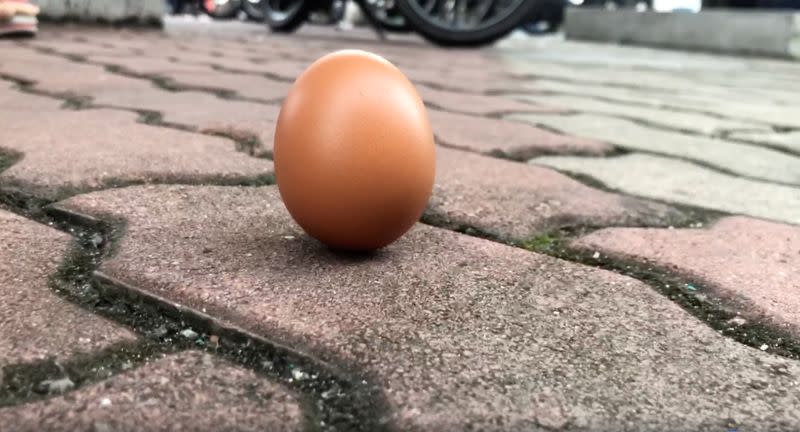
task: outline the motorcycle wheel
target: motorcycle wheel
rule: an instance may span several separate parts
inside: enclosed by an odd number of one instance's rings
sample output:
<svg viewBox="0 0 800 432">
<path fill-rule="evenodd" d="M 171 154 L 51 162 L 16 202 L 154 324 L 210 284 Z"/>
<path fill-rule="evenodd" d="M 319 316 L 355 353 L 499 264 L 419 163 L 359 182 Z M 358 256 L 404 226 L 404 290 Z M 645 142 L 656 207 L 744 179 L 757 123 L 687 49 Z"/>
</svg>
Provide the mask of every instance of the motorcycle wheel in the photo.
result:
<svg viewBox="0 0 800 432">
<path fill-rule="evenodd" d="M 363 0 L 358 2 L 363 12 L 367 15 L 371 22 L 376 23 L 380 28 L 389 32 L 403 33 L 407 33 L 413 30 L 401 12 L 397 9 L 395 0 Z"/>
<path fill-rule="evenodd" d="M 442 46 L 478 46 L 491 43 L 505 36 L 515 29 L 527 18 L 538 0 L 396 0 L 398 8 L 410 23 L 413 28 L 429 41 Z"/>
<path fill-rule="evenodd" d="M 230 19 L 236 16 L 241 8 L 241 0 L 201 0 L 201 7 L 206 14 L 216 19 Z"/>
<path fill-rule="evenodd" d="M 264 7 L 265 0 L 242 0 L 242 9 L 250 20 L 259 22 L 263 22 L 265 20 Z"/>
<path fill-rule="evenodd" d="M 311 9 L 311 2 L 308 0 L 264 0 L 263 3 L 264 18 L 268 25 L 272 31 L 289 33 L 295 30 L 308 20 Z"/>
</svg>

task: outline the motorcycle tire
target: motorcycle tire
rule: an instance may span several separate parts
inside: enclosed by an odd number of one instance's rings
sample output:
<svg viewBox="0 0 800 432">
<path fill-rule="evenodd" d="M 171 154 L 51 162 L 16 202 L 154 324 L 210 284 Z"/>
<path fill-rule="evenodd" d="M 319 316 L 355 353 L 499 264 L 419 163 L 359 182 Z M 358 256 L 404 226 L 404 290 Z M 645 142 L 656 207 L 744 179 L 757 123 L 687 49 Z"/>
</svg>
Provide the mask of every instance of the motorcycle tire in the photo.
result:
<svg viewBox="0 0 800 432">
<path fill-rule="evenodd" d="M 249 20 L 260 22 L 265 22 L 264 5 L 266 0 L 242 0 L 242 9 L 247 16 Z"/>
<path fill-rule="evenodd" d="M 219 2 L 216 0 L 202 0 L 200 3 L 202 9 L 206 14 L 215 19 L 231 19 L 237 16 L 237 15 L 241 9 L 241 0 L 228 0 L 223 2 Z"/>
<path fill-rule="evenodd" d="M 437 45 L 451 47 L 479 46 L 490 44 L 507 35 L 520 26 L 530 14 L 538 0 L 517 0 L 504 11 L 502 15 L 491 21 L 475 28 L 456 28 L 449 26 L 427 13 L 418 2 L 420 0 L 396 0 L 399 9 L 409 22 L 413 29 L 420 33 L 424 38 Z"/>
<path fill-rule="evenodd" d="M 414 30 L 396 6 L 386 10 L 382 10 L 369 3 L 369 0 L 357 0 L 358 4 L 368 20 L 375 24 L 383 30 L 395 33 L 408 33 Z"/>
<path fill-rule="evenodd" d="M 273 32 L 289 33 L 293 32 L 308 20 L 312 9 L 312 2 L 308 0 L 263 0 L 263 8 L 264 20 Z M 288 8 L 279 8 L 282 3 L 289 3 Z"/>
</svg>

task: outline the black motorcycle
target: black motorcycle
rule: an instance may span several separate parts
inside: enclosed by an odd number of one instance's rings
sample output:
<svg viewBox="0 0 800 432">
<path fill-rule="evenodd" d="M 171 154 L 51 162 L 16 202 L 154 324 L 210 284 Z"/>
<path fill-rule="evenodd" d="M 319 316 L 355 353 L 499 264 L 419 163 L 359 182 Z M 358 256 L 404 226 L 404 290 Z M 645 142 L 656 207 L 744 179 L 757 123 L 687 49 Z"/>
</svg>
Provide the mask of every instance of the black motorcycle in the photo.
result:
<svg viewBox="0 0 800 432">
<path fill-rule="evenodd" d="M 403 31 L 414 30 L 430 41 L 443 46 L 474 46 L 490 43 L 508 34 L 520 25 L 530 13 L 538 0 L 355 0 L 367 19 L 376 29 L 392 31 Z M 335 2 L 342 0 L 260 0 L 265 20 L 272 30 L 278 32 L 291 32 L 307 21 L 313 11 L 331 11 L 336 9 Z"/>
</svg>

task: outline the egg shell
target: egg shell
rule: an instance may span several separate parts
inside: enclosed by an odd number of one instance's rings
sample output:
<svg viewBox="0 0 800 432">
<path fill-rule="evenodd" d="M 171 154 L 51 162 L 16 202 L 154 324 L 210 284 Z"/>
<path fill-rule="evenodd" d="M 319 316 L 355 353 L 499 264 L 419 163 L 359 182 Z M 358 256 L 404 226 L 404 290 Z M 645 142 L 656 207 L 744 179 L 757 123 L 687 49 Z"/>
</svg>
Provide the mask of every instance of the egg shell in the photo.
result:
<svg viewBox="0 0 800 432">
<path fill-rule="evenodd" d="M 312 63 L 295 81 L 282 105 L 275 132 L 274 153 L 275 174 L 281 196 L 291 216 L 310 236 L 335 248 L 351 250 L 371 250 L 387 246 L 408 231 L 421 216 L 431 195 L 435 176 L 435 151 L 434 138 L 425 107 L 414 86 L 399 69 L 380 56 L 359 50 L 345 50 L 329 54 Z"/>
</svg>

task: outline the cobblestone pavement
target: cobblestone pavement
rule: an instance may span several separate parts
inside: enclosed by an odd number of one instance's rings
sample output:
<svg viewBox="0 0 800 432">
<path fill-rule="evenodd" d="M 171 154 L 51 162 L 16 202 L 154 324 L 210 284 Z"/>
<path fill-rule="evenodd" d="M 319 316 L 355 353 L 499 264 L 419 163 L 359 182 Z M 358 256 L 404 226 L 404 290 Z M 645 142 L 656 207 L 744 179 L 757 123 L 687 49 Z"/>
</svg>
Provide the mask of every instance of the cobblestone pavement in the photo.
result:
<svg viewBox="0 0 800 432">
<path fill-rule="evenodd" d="M 369 32 L 307 27 L 294 36 L 269 36 L 261 27 L 230 23 L 199 26 L 178 23 L 161 32 L 46 26 L 35 40 L 2 41 L 0 51 L 0 431 L 250 430 L 591 431 L 798 431 L 800 421 L 800 63 L 571 43 L 554 38 L 513 38 L 483 50 L 444 51 L 407 37 L 379 43 Z M 426 102 L 438 143 L 436 189 L 421 222 L 396 244 L 370 255 L 337 255 L 306 237 L 286 213 L 272 180 L 271 140 L 281 101 L 295 76 L 317 57 L 338 48 L 361 48 L 383 54 L 408 74 Z"/>
</svg>

